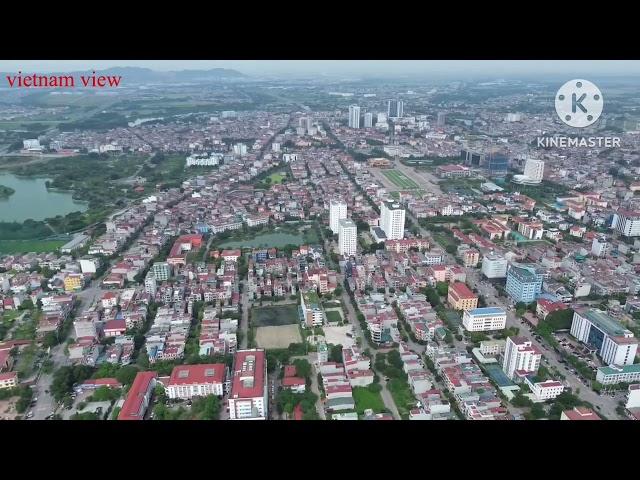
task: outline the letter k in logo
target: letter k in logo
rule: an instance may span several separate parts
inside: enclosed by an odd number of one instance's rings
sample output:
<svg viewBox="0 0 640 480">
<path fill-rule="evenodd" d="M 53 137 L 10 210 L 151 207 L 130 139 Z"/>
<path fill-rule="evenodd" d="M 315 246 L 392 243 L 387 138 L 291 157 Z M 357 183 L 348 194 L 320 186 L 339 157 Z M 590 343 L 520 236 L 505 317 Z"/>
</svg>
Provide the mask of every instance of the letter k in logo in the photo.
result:
<svg viewBox="0 0 640 480">
<path fill-rule="evenodd" d="M 582 105 L 582 101 L 586 98 L 586 93 L 582 94 L 579 99 L 576 99 L 577 95 L 578 94 L 574 93 L 572 95 L 572 112 L 575 113 L 577 112 L 577 106 L 581 109 L 583 113 L 587 113 L 587 109 Z"/>
</svg>

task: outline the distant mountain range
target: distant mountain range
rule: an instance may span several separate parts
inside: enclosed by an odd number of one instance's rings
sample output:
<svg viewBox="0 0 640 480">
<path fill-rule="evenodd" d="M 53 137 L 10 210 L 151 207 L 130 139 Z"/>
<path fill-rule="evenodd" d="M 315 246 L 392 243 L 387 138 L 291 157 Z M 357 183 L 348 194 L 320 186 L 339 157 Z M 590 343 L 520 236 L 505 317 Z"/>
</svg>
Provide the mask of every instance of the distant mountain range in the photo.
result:
<svg viewBox="0 0 640 480">
<path fill-rule="evenodd" d="M 249 78 L 245 75 L 233 69 L 217 68 L 202 70 L 158 71 L 147 68 L 139 67 L 114 67 L 101 70 L 96 70 L 96 75 L 120 75 L 126 84 L 135 83 L 163 83 L 202 82 L 216 80 L 223 80 Z M 22 71 L 23 76 L 33 75 L 35 73 L 41 75 L 72 75 L 77 78 L 81 75 L 87 76 L 92 74 L 94 70 L 80 70 L 82 71 L 62 72 Z M 12 77 L 18 72 L 1 72 L 0 78 L 4 79 L 8 75 Z"/>
</svg>

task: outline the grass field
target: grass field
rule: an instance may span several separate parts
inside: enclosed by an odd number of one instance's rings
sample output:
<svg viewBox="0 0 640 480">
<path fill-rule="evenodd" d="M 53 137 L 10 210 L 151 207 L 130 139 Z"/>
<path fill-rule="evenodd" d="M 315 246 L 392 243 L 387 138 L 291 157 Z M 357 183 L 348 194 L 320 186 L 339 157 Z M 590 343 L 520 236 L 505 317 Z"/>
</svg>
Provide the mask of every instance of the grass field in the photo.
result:
<svg viewBox="0 0 640 480">
<path fill-rule="evenodd" d="M 262 307 L 253 307 L 251 314 L 251 319 L 252 325 L 259 327 L 277 326 L 295 324 L 298 322 L 298 308 L 296 304 L 292 304 L 290 305 L 282 305 Z"/>
<path fill-rule="evenodd" d="M 285 173 L 284 172 L 280 172 L 278 173 L 274 173 L 268 176 L 267 178 L 269 178 L 271 184 L 280 184 L 285 177 Z"/>
<path fill-rule="evenodd" d="M 31 252 L 39 253 L 48 252 L 53 252 L 68 242 L 57 240 L 0 240 L 0 254 L 26 253 Z"/>
<path fill-rule="evenodd" d="M 357 414 L 362 415 L 366 409 L 372 409 L 376 413 L 382 413 L 386 408 L 379 392 L 371 392 L 365 387 L 354 387 L 352 390 L 353 397 L 356 405 Z"/>
<path fill-rule="evenodd" d="M 403 173 L 397 170 L 383 170 L 382 173 L 394 184 L 400 188 L 405 189 L 418 189 L 419 185 L 408 177 Z"/>
<path fill-rule="evenodd" d="M 324 312 L 326 313 L 327 321 L 330 322 L 342 322 L 343 320 L 341 314 L 336 310 L 331 310 Z"/>
</svg>

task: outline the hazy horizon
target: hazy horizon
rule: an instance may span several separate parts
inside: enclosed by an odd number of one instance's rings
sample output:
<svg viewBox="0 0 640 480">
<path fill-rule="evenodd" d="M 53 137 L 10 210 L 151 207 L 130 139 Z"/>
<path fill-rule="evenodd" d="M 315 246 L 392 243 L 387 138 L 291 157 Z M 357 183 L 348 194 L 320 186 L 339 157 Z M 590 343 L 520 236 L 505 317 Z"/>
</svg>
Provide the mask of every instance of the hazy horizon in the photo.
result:
<svg viewBox="0 0 640 480">
<path fill-rule="evenodd" d="M 233 69 L 250 76 L 279 75 L 307 75 L 386 76 L 413 76 L 417 75 L 452 76 L 489 76 L 497 78 L 512 76 L 542 76 L 569 75 L 575 77 L 582 75 L 601 76 L 631 76 L 640 75 L 640 61 L 634 60 L 23 60 L 0 60 L 0 71 L 8 72 L 43 73 L 82 70 L 101 70 L 114 67 L 141 67 L 159 71 L 204 70 L 214 68 Z"/>
</svg>

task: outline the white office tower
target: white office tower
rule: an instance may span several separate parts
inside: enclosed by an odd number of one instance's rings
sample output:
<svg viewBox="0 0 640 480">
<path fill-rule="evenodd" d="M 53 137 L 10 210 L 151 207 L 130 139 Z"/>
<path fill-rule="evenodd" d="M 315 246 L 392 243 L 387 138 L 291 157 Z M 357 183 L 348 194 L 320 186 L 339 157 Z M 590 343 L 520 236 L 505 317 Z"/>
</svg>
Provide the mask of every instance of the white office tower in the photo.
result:
<svg viewBox="0 0 640 480">
<path fill-rule="evenodd" d="M 439 112 L 437 115 L 437 127 L 441 127 L 445 126 L 446 122 L 446 113 L 444 112 Z"/>
<path fill-rule="evenodd" d="M 275 143 L 272 143 L 272 151 L 275 152 L 279 152 L 281 148 L 281 144 L 277 142 L 273 142 Z"/>
<path fill-rule="evenodd" d="M 505 119 L 506 122 L 517 122 L 521 121 L 522 117 L 521 114 L 517 113 L 508 113 Z"/>
<path fill-rule="evenodd" d="M 353 105 L 349 106 L 349 121 L 348 125 L 350 128 L 354 128 L 356 129 L 360 128 L 360 107 L 357 105 Z"/>
<path fill-rule="evenodd" d="M 357 242 L 357 228 L 355 223 L 350 219 L 341 219 L 339 222 L 339 251 L 341 255 L 349 256 L 356 254 Z"/>
<path fill-rule="evenodd" d="M 305 126 L 308 134 L 312 129 L 313 123 L 312 118 L 308 117 L 306 119 Z"/>
<path fill-rule="evenodd" d="M 542 182 L 544 171 L 545 162 L 541 160 L 533 159 L 530 158 L 526 160 L 524 171 L 524 175 L 528 178 L 530 182 L 534 183 L 538 183 Z"/>
<path fill-rule="evenodd" d="M 640 236 L 640 212 L 623 209 L 618 209 L 614 215 L 611 228 L 622 234 L 623 236 L 632 237 Z"/>
<path fill-rule="evenodd" d="M 482 261 L 482 273 L 488 278 L 506 278 L 507 270 L 507 261 L 505 257 L 498 255 L 492 254 L 486 254 Z"/>
<path fill-rule="evenodd" d="M 338 200 L 330 200 L 330 227 L 334 235 L 335 234 L 339 234 L 339 221 L 347 218 L 347 205 L 344 201 Z"/>
<path fill-rule="evenodd" d="M 372 128 L 373 126 L 373 114 L 368 112 L 369 113 L 365 113 L 364 118 L 364 128 Z"/>
<path fill-rule="evenodd" d="M 377 114 L 377 123 L 386 123 L 387 121 L 387 116 L 385 113 L 381 112 Z"/>
<path fill-rule="evenodd" d="M 523 337 L 508 337 L 506 341 L 503 364 L 503 370 L 508 377 L 512 379 L 517 376 L 523 377 L 529 374 L 535 374 L 539 368 L 542 355 L 540 351 L 534 346 L 530 340 Z"/>
<path fill-rule="evenodd" d="M 404 239 L 405 210 L 398 203 L 383 202 L 381 206 L 380 223 L 380 227 L 385 233 L 388 240 L 393 240 Z"/>
<path fill-rule="evenodd" d="M 591 250 L 592 255 L 599 257 L 605 257 L 609 253 L 610 249 L 610 243 L 607 241 L 605 236 L 601 235 L 593 239 Z"/>
</svg>

